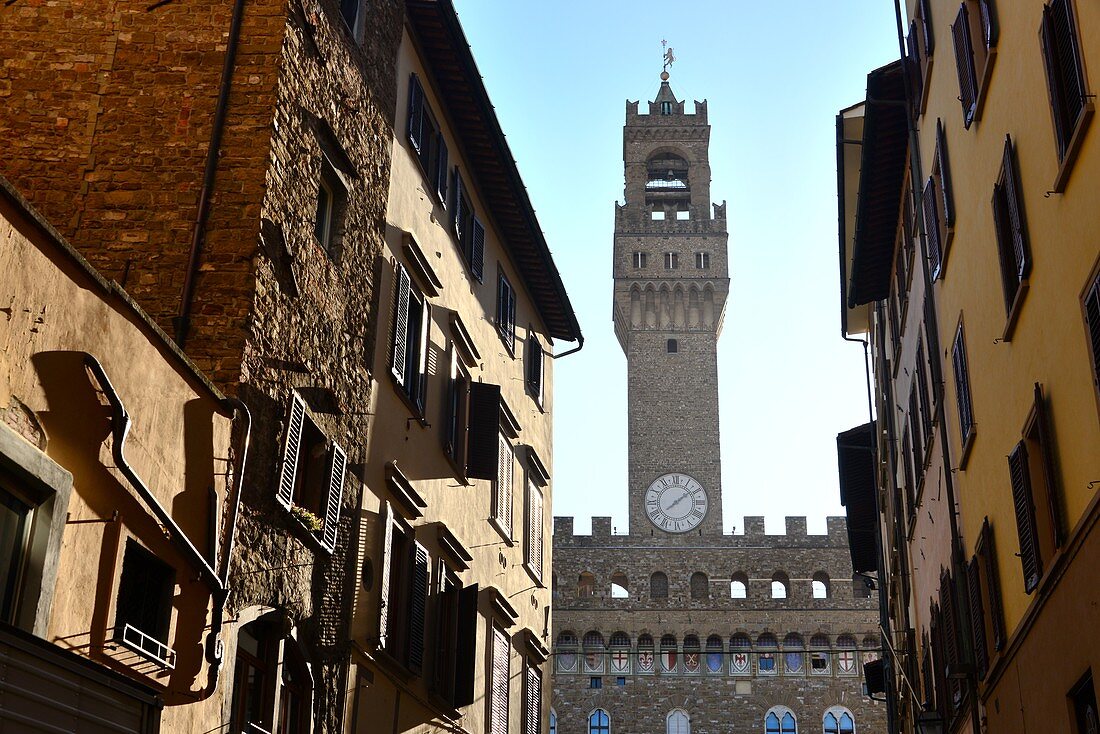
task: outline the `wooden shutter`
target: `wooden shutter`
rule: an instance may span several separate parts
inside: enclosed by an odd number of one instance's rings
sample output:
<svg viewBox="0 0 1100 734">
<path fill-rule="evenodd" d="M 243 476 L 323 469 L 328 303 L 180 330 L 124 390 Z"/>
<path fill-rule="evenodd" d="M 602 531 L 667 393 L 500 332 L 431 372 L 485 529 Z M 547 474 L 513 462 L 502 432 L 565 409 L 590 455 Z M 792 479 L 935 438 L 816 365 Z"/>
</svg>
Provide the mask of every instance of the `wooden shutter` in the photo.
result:
<svg viewBox="0 0 1100 734">
<path fill-rule="evenodd" d="M 456 165 L 453 175 L 453 195 L 452 224 L 456 237 L 460 243 L 464 243 L 464 231 L 465 219 L 467 213 L 464 209 L 463 195 L 464 197 L 462 178 Z"/>
<path fill-rule="evenodd" d="M 512 529 L 513 484 L 514 472 L 514 452 L 508 438 L 502 434 L 498 434 L 498 466 L 496 483 L 494 516 L 511 537 Z"/>
<path fill-rule="evenodd" d="M 986 587 L 993 638 L 994 649 L 999 651 L 1003 648 L 1005 641 L 1005 629 L 1003 615 L 1003 610 L 994 540 L 987 517 L 982 526 L 980 543 L 982 550 L 981 554 L 986 582 Z"/>
<path fill-rule="evenodd" d="M 493 480 L 497 477 L 499 461 L 500 406 L 501 402 L 500 386 L 488 383 L 472 383 L 470 387 L 469 410 L 469 422 L 466 475 L 470 478 Z"/>
<path fill-rule="evenodd" d="M 431 320 L 431 308 L 425 296 L 419 295 L 417 299 L 420 309 L 420 332 L 418 340 L 418 358 L 416 368 L 417 372 L 416 379 L 417 390 L 415 394 L 411 396 L 422 413 L 425 409 L 426 401 L 428 358 Z"/>
<path fill-rule="evenodd" d="M 987 49 L 991 49 L 995 47 L 997 43 L 999 33 L 994 0 L 980 0 L 978 1 L 983 41 Z"/>
<path fill-rule="evenodd" d="M 526 667 L 524 702 L 524 734 L 541 734 L 542 677 L 540 669 L 529 660 Z"/>
<path fill-rule="evenodd" d="M 947 704 L 950 710 L 954 710 L 960 699 L 961 692 L 958 680 L 950 677 L 950 670 L 959 664 L 959 637 L 957 609 L 954 586 L 954 580 L 951 574 L 946 573 L 941 575 L 940 604 L 942 627 L 942 644 L 944 651 L 942 664 L 947 682 L 946 692 Z"/>
<path fill-rule="evenodd" d="M 380 579 L 379 646 L 383 648 L 387 647 L 390 622 L 390 584 L 393 561 L 393 512 L 390 504 L 387 500 L 383 506 L 380 515 L 382 545 L 380 555 Z"/>
<path fill-rule="evenodd" d="M 494 625 L 492 629 L 493 633 L 493 646 L 490 697 L 490 734 L 508 734 L 510 666 L 510 642 L 506 633 Z"/>
<path fill-rule="evenodd" d="M 289 508 L 292 502 L 296 483 L 298 458 L 304 427 L 306 409 L 304 401 L 295 391 L 292 398 L 288 421 L 284 452 L 276 499 L 283 507 Z"/>
<path fill-rule="evenodd" d="M 927 243 L 927 254 L 929 270 L 933 279 L 939 275 L 942 257 L 942 252 L 936 202 L 937 195 L 933 178 L 929 176 L 922 192 L 922 208 L 924 216 L 925 231 Z"/>
<path fill-rule="evenodd" d="M 443 136 L 441 132 L 436 135 L 436 146 L 437 150 L 435 174 L 437 193 L 445 208 L 447 204 L 448 180 L 449 170 L 448 153 L 448 149 Z"/>
<path fill-rule="evenodd" d="M 918 116 L 923 93 L 922 62 L 919 46 L 917 22 L 913 21 L 910 26 L 908 35 L 906 39 L 907 50 L 906 59 L 906 68 L 910 77 L 912 98 L 912 112 L 914 119 Z"/>
<path fill-rule="evenodd" d="M 921 680 L 922 684 L 923 700 L 925 708 L 934 710 L 936 707 L 935 684 L 935 677 L 933 671 L 932 643 L 926 631 L 922 636 Z"/>
<path fill-rule="evenodd" d="M 924 48 L 925 55 L 928 57 L 932 56 L 934 49 L 934 36 L 932 28 L 932 18 L 929 0 L 919 0 L 922 32 L 923 32 Z"/>
<path fill-rule="evenodd" d="M 956 395 L 959 414 L 961 437 L 961 441 L 965 444 L 969 436 L 972 426 L 972 406 L 970 392 L 968 369 L 965 351 L 964 334 L 961 324 L 955 336 L 952 352 L 952 360 L 956 386 Z"/>
<path fill-rule="evenodd" d="M 472 704 L 474 700 L 474 687 L 476 660 L 476 644 L 478 624 L 478 585 L 474 584 L 463 588 L 459 594 L 458 609 L 458 616 L 455 660 L 456 664 L 454 698 L 452 702 L 456 709 Z"/>
<path fill-rule="evenodd" d="M 931 443 L 933 432 L 933 418 L 928 389 L 928 381 L 924 353 L 924 347 L 922 342 L 918 341 L 917 355 L 914 367 L 917 379 L 917 387 L 925 445 Z"/>
<path fill-rule="evenodd" d="M 1026 278 L 1030 270 L 1030 255 L 1027 241 L 1022 201 L 1020 195 L 1013 147 L 1010 136 L 1006 136 L 1003 159 L 1005 200 L 1007 205 L 1008 222 L 1011 228 L 1011 242 L 1016 268 L 1016 278 L 1021 281 Z"/>
<path fill-rule="evenodd" d="M 1020 546 L 1020 555 L 1023 571 L 1025 590 L 1028 594 L 1037 587 L 1041 573 L 1041 565 L 1027 451 L 1025 443 L 1020 441 L 1008 457 L 1011 485 Z"/>
<path fill-rule="evenodd" d="M 411 278 L 401 263 L 396 263 L 394 283 L 394 316 L 393 345 L 391 363 L 391 372 L 399 385 L 405 386 L 406 378 L 407 344 L 410 300 L 411 292 Z"/>
<path fill-rule="evenodd" d="M 953 38 L 960 92 L 960 97 L 964 118 L 964 126 L 969 128 L 975 117 L 977 96 L 977 82 L 974 64 L 974 54 L 970 32 L 967 3 L 963 2 L 960 6 L 958 14 L 951 28 Z"/>
<path fill-rule="evenodd" d="M 407 131 L 409 140 L 418 154 L 421 152 L 423 144 L 423 105 L 424 101 L 422 88 L 416 74 L 410 74 Z"/>
<path fill-rule="evenodd" d="M 334 443 L 332 449 L 329 478 L 322 538 L 323 545 L 331 552 L 335 547 L 337 537 L 347 459 L 346 453 L 339 445 Z"/>
<path fill-rule="evenodd" d="M 543 534 L 544 522 L 543 499 L 541 491 L 535 483 L 529 478 L 527 482 L 528 502 L 527 552 L 527 561 L 529 566 L 538 578 L 542 579 L 543 561 L 543 547 L 544 539 Z"/>
<path fill-rule="evenodd" d="M 912 445 L 914 473 L 915 479 L 919 483 L 924 471 L 924 460 L 925 454 L 922 431 L 917 399 L 917 390 L 915 385 L 910 394 L 908 410 L 908 415 Z"/>
<path fill-rule="evenodd" d="M 941 121 L 937 118 L 936 145 L 936 160 L 938 168 L 938 188 L 942 201 L 945 227 L 950 227 L 954 226 L 955 216 L 946 141 L 944 128 Z"/>
<path fill-rule="evenodd" d="M 1034 383 L 1034 406 L 1038 439 L 1041 448 L 1044 474 L 1047 487 L 1047 494 L 1053 538 L 1055 547 L 1062 547 L 1065 531 L 1062 521 L 1062 515 L 1055 466 L 1055 457 L 1052 432 L 1050 428 L 1048 412 L 1040 383 Z"/>
<path fill-rule="evenodd" d="M 1076 30 L 1070 2 L 1066 0 L 1052 0 L 1048 6 L 1044 6 L 1042 25 L 1043 52 L 1055 121 L 1055 129 L 1060 160 L 1068 149 L 1077 120 L 1085 103 L 1085 90 Z"/>
<path fill-rule="evenodd" d="M 479 282 L 483 282 L 485 239 L 485 229 L 483 224 L 476 216 L 472 216 L 471 237 L 468 256 L 470 267 L 474 276 Z"/>
<path fill-rule="evenodd" d="M 541 402 L 542 396 L 542 386 L 544 366 L 544 353 L 540 343 L 534 336 L 530 336 L 527 341 L 527 347 L 526 376 L 528 389 L 536 399 Z"/>
<path fill-rule="evenodd" d="M 971 634 L 978 679 L 983 680 L 988 668 L 989 657 L 985 631 L 985 618 L 982 601 L 981 576 L 978 558 L 974 555 L 966 567 L 967 586 L 968 596 Z"/>
<path fill-rule="evenodd" d="M 408 667 L 415 675 L 422 672 L 425 646 L 425 620 L 429 580 L 429 555 L 427 549 L 418 542 L 414 542 L 411 551 L 411 572 L 409 576 L 409 590 L 407 652 L 406 660 Z"/>
<path fill-rule="evenodd" d="M 1098 274 L 1084 299 L 1084 307 L 1086 324 L 1093 363 L 1093 372 L 1095 385 L 1100 391 L 1100 274 Z"/>
</svg>

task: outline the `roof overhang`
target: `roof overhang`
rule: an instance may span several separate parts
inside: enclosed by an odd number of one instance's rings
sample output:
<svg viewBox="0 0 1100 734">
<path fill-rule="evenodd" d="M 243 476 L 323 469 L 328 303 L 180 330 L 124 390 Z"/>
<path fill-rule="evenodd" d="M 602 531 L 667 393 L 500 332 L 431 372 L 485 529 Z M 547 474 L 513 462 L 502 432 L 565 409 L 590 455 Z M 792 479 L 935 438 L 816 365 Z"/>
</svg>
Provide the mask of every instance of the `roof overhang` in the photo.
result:
<svg viewBox="0 0 1100 734">
<path fill-rule="evenodd" d="M 465 157 L 473 170 L 472 175 L 489 210 L 489 214 L 512 257 L 551 337 L 569 342 L 582 340 L 580 327 L 506 140 L 492 106 L 451 0 L 406 0 L 407 17 L 436 88 L 447 110 Z"/>
<path fill-rule="evenodd" d="M 854 573 L 873 572 L 878 570 L 878 556 L 877 539 L 879 524 L 874 462 L 875 424 L 871 422 L 840 433 L 837 437 L 837 446 L 841 503 L 846 507 L 848 538 Z"/>
<path fill-rule="evenodd" d="M 848 288 L 848 275 L 850 271 L 853 253 L 856 216 L 856 204 L 858 200 L 860 164 L 864 125 L 865 103 L 861 102 L 837 113 L 836 121 L 838 217 L 839 251 L 839 264 L 842 334 L 866 334 L 870 328 L 870 309 L 866 306 L 849 307 L 847 298 Z"/>
</svg>

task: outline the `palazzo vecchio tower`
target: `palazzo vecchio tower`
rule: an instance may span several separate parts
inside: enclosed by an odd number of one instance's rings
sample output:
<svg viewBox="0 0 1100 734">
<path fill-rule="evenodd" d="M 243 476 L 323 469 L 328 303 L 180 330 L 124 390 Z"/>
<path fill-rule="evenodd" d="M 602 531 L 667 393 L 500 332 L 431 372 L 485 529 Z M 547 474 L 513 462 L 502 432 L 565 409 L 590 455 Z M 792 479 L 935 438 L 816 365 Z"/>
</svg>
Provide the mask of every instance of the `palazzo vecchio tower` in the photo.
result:
<svg viewBox="0 0 1100 734">
<path fill-rule="evenodd" d="M 629 533 L 612 533 L 610 517 L 593 517 L 591 535 L 574 534 L 572 517 L 555 517 L 552 616 L 554 672 L 551 734 L 793 734 L 800 732 L 843 734 L 884 731 L 886 709 L 862 696 L 862 660 L 878 657 L 877 608 L 861 578 L 853 579 L 843 518 L 829 517 L 827 535 L 808 535 L 804 517 L 787 517 L 784 535 L 765 535 L 763 517 L 746 517 L 742 534 L 731 534 L 722 517 L 717 347 L 730 285 L 726 204 L 711 204 L 710 128 L 705 100 L 688 113 L 663 72 L 659 90 L 643 114 L 637 102 L 627 102 L 623 141 L 625 202 L 615 206 L 613 327 L 627 359 L 629 430 Z"/>
</svg>

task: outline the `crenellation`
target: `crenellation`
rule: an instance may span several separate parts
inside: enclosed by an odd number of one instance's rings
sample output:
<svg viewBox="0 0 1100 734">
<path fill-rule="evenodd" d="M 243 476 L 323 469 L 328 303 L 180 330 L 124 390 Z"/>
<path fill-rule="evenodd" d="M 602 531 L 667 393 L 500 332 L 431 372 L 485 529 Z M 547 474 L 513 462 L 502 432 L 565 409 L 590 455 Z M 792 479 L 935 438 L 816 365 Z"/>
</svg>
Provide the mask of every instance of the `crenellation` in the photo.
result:
<svg viewBox="0 0 1100 734">
<path fill-rule="evenodd" d="M 789 536 L 803 536 L 807 535 L 807 518 L 804 516 L 787 516 L 785 519 L 785 535 Z"/>
<path fill-rule="evenodd" d="M 765 520 L 763 516 L 746 516 L 744 519 L 744 534 L 746 538 L 751 538 L 757 540 L 763 539 L 765 535 Z"/>
<path fill-rule="evenodd" d="M 563 537 L 574 536 L 574 518 L 565 516 L 553 516 L 553 533 L 556 543 L 558 538 Z"/>
</svg>

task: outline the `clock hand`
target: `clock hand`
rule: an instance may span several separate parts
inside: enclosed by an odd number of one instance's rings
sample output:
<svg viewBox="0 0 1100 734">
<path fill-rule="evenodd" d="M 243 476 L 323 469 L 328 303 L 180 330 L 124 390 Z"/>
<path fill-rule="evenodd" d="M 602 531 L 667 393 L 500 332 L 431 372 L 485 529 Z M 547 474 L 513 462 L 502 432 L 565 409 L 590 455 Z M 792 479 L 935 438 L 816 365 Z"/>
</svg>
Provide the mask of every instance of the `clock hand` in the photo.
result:
<svg viewBox="0 0 1100 734">
<path fill-rule="evenodd" d="M 671 510 L 679 504 L 689 496 L 687 494 L 683 494 L 669 505 L 666 511 Z"/>
</svg>

